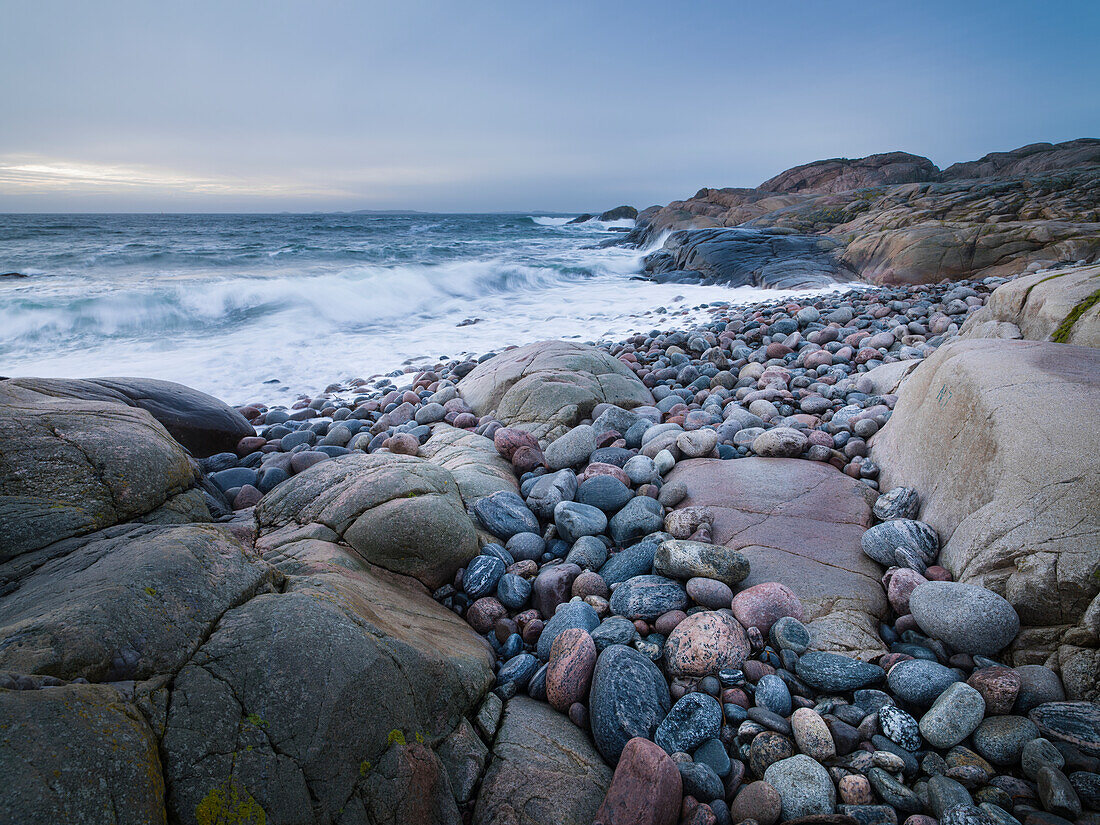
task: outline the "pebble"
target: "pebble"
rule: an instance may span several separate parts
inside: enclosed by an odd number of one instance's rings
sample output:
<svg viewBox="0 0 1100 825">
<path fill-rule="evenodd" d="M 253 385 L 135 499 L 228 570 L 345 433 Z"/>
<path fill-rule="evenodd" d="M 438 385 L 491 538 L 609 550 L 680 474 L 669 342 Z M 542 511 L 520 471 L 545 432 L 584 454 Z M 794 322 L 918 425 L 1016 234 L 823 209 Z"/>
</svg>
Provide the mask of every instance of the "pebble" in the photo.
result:
<svg viewBox="0 0 1100 825">
<path fill-rule="evenodd" d="M 882 681 L 885 674 L 881 667 L 834 653 L 814 651 L 800 657 L 796 668 L 799 677 L 808 684 L 827 692 L 854 690 L 867 687 Z"/>
<path fill-rule="evenodd" d="M 810 708 L 799 708 L 790 716 L 790 723 L 795 741 L 801 751 L 819 762 L 823 762 L 836 756 L 836 747 L 829 729 L 820 715 Z"/>
<path fill-rule="evenodd" d="M 734 798 L 729 807 L 730 816 L 733 822 L 740 823 L 750 819 L 762 825 L 775 825 L 782 813 L 782 800 L 777 790 L 766 781 L 759 780 L 743 786 Z"/>
<path fill-rule="evenodd" d="M 672 610 L 683 610 L 689 602 L 684 587 L 674 580 L 657 575 L 645 575 L 634 577 L 621 583 L 612 592 L 610 603 L 612 612 L 632 620 L 639 619 L 651 622 L 659 616 Z"/>
<path fill-rule="evenodd" d="M 923 632 L 936 639 L 940 639 L 956 651 L 971 654 L 994 655 L 1015 639 L 1020 627 L 1019 618 L 1014 608 L 1002 597 L 982 587 L 954 582 L 931 581 L 918 586 L 910 596 L 909 605 L 913 615 Z"/>
<path fill-rule="evenodd" d="M 980 694 L 973 688 L 963 682 L 954 682 L 936 700 L 931 707 L 921 718 L 919 725 L 920 734 L 935 748 L 948 748 L 959 743 L 973 732 L 984 718 L 985 704 Z"/>
<path fill-rule="evenodd" d="M 918 554 L 925 562 L 930 564 L 935 560 L 939 550 L 939 536 L 932 527 L 922 522 L 910 519 L 894 519 L 876 525 L 865 531 L 861 539 L 862 550 L 870 558 L 887 567 L 894 565 L 894 550 L 899 547 L 904 547 Z"/>
<path fill-rule="evenodd" d="M 574 427 L 548 445 L 544 452 L 546 463 L 551 471 L 574 467 L 584 464 L 596 449 L 596 432 L 592 426 L 583 424 Z"/>
<path fill-rule="evenodd" d="M 505 573 L 505 563 L 498 558 L 480 554 L 470 561 L 463 576 L 463 590 L 470 598 L 475 600 L 494 592 L 500 579 Z"/>
<path fill-rule="evenodd" d="M 537 519 L 520 496 L 509 491 L 500 491 L 476 500 L 472 506 L 472 510 L 486 530 L 495 536 L 506 540 L 518 533 L 540 533 L 540 528 Z"/>
<path fill-rule="evenodd" d="M 1029 717 L 1037 726 L 1042 735 L 1055 741 L 1067 743 L 1092 756 L 1100 756 L 1100 704 L 1083 701 L 1069 701 L 1067 702 L 1052 702 L 1041 704 L 1030 711 Z"/>
<path fill-rule="evenodd" d="M 565 559 L 567 563 L 574 564 L 586 571 L 594 571 L 600 569 L 606 561 L 608 556 L 608 548 L 601 539 L 593 535 L 586 535 L 579 538 L 574 542 Z"/>
<path fill-rule="evenodd" d="M 548 702 L 559 711 L 566 712 L 574 703 L 584 701 L 587 697 L 591 679 L 597 660 L 597 652 L 590 634 L 583 629 L 569 628 L 559 633 L 552 643 L 546 671 L 546 693 Z"/>
<path fill-rule="evenodd" d="M 652 740 L 659 725 L 669 712 L 671 701 L 666 678 L 653 662 L 633 648 L 615 644 L 607 647 L 599 654 L 592 679 L 589 700 L 590 724 L 597 749 L 609 764 L 615 764 L 628 741 L 637 736 Z"/>
<path fill-rule="evenodd" d="M 1082 809 L 1080 800 L 1068 779 L 1059 769 L 1049 766 L 1045 766 L 1039 769 L 1036 778 L 1039 796 L 1044 808 L 1053 814 L 1072 820 L 1080 816 Z"/>
<path fill-rule="evenodd" d="M 598 614 L 592 607 L 583 601 L 576 601 L 561 604 L 546 624 L 538 640 L 537 649 L 538 658 L 543 661 L 547 661 L 550 655 L 551 648 L 558 634 L 569 628 L 577 628 L 589 633 L 599 627 L 600 621 Z"/>
<path fill-rule="evenodd" d="M 623 748 L 605 797 L 595 816 L 594 825 L 672 825 L 678 818 L 682 806 L 683 784 L 677 764 L 662 750 L 648 739 L 637 737 L 629 740 Z"/>
<path fill-rule="evenodd" d="M 730 587 L 723 582 L 714 579 L 699 577 L 695 577 L 688 580 L 686 584 L 686 590 L 689 596 L 696 604 L 712 610 L 728 607 L 733 599 L 733 593 Z"/>
<path fill-rule="evenodd" d="M 991 716 L 982 721 L 972 734 L 972 739 L 975 750 L 983 757 L 995 765 L 1004 766 L 1011 766 L 1018 763 L 1025 745 L 1039 737 L 1039 730 L 1031 720 L 1021 716 Z"/>
<path fill-rule="evenodd" d="M 1010 713 L 1016 701 L 1022 682 L 1019 673 L 1011 668 L 1000 666 L 992 666 L 975 670 L 966 681 L 981 694 L 986 703 L 987 715 L 1004 715 Z"/>
<path fill-rule="evenodd" d="M 608 526 L 609 534 L 616 544 L 623 545 L 657 531 L 663 527 L 663 514 L 661 505 L 655 500 L 645 496 L 636 496 L 610 519 Z"/>
<path fill-rule="evenodd" d="M 915 519 L 919 510 L 919 498 L 917 492 L 911 488 L 897 487 L 879 496 L 873 507 L 873 514 L 879 521 L 887 521 L 895 519 Z"/>
<path fill-rule="evenodd" d="M 811 640 L 809 631 L 802 622 L 792 617 L 780 617 L 771 627 L 769 631 L 769 639 L 773 645 L 783 650 L 789 650 L 796 654 L 800 655 L 808 649 Z"/>
<path fill-rule="evenodd" d="M 888 705 L 881 708 L 878 714 L 879 724 L 884 736 L 906 750 L 913 752 L 920 749 L 922 742 L 921 735 L 917 721 L 909 714 L 897 707 Z"/>
<path fill-rule="evenodd" d="M 690 752 L 707 740 L 718 737 L 721 729 L 722 715 L 721 705 L 714 698 L 702 693 L 691 693 L 678 700 L 658 726 L 653 740 L 668 753 Z"/>
<path fill-rule="evenodd" d="M 756 627 L 764 634 L 768 634 L 771 627 L 777 620 L 787 617 L 800 621 L 804 614 L 803 605 L 797 596 L 785 585 L 775 582 L 765 582 L 744 589 L 733 597 L 731 608 L 734 615 L 744 627 Z"/>
<path fill-rule="evenodd" d="M 696 577 L 716 579 L 732 587 L 749 575 L 749 562 L 745 556 L 720 545 L 697 541 L 672 539 L 661 542 L 654 554 L 653 569 L 656 574 L 670 578 L 687 580 Z"/>
<path fill-rule="evenodd" d="M 669 675 L 702 677 L 726 668 L 738 668 L 750 652 L 749 642 L 744 630 L 737 621 L 725 613 L 714 611 L 704 611 L 690 615 L 678 624 L 669 636 L 665 645 L 665 660 Z"/>
<path fill-rule="evenodd" d="M 684 794 L 705 801 L 721 799 L 724 793 L 724 787 L 720 778 L 710 766 L 701 762 L 690 761 L 677 763 L 677 767 L 680 772 Z"/>
<path fill-rule="evenodd" d="M 748 760 L 752 772 L 757 776 L 764 776 L 767 768 L 774 763 L 789 758 L 795 754 L 794 744 L 790 738 L 774 731 L 760 732 L 753 738 L 749 749 Z M 740 730 L 750 723 L 742 723 Z"/>
<path fill-rule="evenodd" d="M 808 445 L 808 438 L 800 430 L 788 427 L 775 427 L 760 434 L 752 442 L 752 451 L 757 455 L 762 457 L 783 458 L 796 458 L 804 452 Z M 764 410 L 765 414 L 774 414 L 774 407 Z M 759 414 L 755 411 L 750 403 L 750 411 Z"/>
<path fill-rule="evenodd" d="M 904 701 L 922 708 L 930 707 L 947 688 L 960 680 L 957 672 L 936 662 L 919 659 L 910 659 L 899 663 L 890 668 L 887 677 L 888 686 L 893 693 Z"/>
<path fill-rule="evenodd" d="M 561 538 L 568 543 L 572 544 L 583 536 L 597 536 L 603 533 L 608 524 L 607 516 L 604 512 L 594 506 L 571 501 L 563 501 L 554 508 L 554 523 Z"/>
<path fill-rule="evenodd" d="M 786 820 L 817 814 L 833 814 L 836 806 L 836 796 L 832 780 L 825 768 L 808 756 L 800 754 L 771 764 L 764 773 L 764 780 L 776 789 L 781 799 L 781 816 Z"/>
<path fill-rule="evenodd" d="M 610 475 L 597 475 L 586 480 L 579 486 L 576 497 L 576 502 L 596 507 L 605 513 L 615 513 L 623 507 L 635 496 L 628 486 L 618 479 Z"/>
<path fill-rule="evenodd" d="M 771 674 L 766 674 L 760 678 L 756 685 L 754 697 L 757 705 L 765 708 L 781 716 L 790 716 L 792 709 L 792 701 L 791 694 L 785 682 L 778 676 Z"/>
</svg>

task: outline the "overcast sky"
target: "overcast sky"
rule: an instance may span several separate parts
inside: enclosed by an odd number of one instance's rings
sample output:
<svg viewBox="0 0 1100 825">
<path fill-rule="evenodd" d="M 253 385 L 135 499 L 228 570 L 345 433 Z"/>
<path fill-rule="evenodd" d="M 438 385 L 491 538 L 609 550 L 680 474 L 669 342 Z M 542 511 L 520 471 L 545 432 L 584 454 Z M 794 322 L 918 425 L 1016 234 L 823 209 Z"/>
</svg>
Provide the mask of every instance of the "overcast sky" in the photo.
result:
<svg viewBox="0 0 1100 825">
<path fill-rule="evenodd" d="M 927 156 L 941 166 L 1034 142 L 1100 135 L 1100 2 L 817 0 L 813 2 L 611 2 L 278 2 L 151 2 L 0 0 L 0 211 L 257 211 L 409 208 L 440 211 L 597 210 L 626 202 L 640 207 L 688 196 L 702 186 L 752 186 L 788 167 L 823 157 L 854 156 L 899 149 Z"/>
</svg>

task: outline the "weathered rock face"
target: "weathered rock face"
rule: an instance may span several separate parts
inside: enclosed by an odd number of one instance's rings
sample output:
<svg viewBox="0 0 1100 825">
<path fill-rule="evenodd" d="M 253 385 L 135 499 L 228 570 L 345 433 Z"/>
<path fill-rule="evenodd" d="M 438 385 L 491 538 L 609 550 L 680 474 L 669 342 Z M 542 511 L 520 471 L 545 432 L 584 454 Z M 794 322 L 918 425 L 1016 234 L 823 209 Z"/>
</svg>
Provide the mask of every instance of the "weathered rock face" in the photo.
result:
<svg viewBox="0 0 1100 825">
<path fill-rule="evenodd" d="M 30 825 L 52 825 L 63 822 L 112 822 L 128 825 L 165 822 L 164 789 L 156 736 L 140 712 L 111 686 L 74 684 L 42 690 L 0 690 L 0 773 L 5 780 L 0 796 L 0 821 Z"/>
<path fill-rule="evenodd" d="M 61 542 L 36 555 L 40 564 L 23 576 L 14 576 L 5 583 L 9 590 L 0 601 L 0 669 L 50 675 L 68 680 L 81 677 L 97 682 L 148 678 L 180 669 L 226 611 L 250 597 L 271 580 L 271 569 L 254 563 L 224 527 L 212 525 L 159 526 L 128 524 Z M 0 565 L 0 577 L 18 573 L 17 565 Z"/>
<path fill-rule="evenodd" d="M 499 454 L 491 440 L 483 436 L 438 422 L 432 429 L 432 434 L 424 444 L 420 446 L 419 455 L 449 471 L 458 485 L 463 501 L 468 505 L 478 499 L 500 491 L 518 492 L 518 487 L 512 465 Z"/>
<path fill-rule="evenodd" d="M 1015 664 L 1046 663 L 1061 669 L 1070 697 L 1097 697 L 1097 628 L 1095 603 L 1100 565 L 1100 515 L 1095 504 L 1100 498 L 1100 439 L 1094 422 L 1100 418 L 1100 353 L 1095 349 L 1029 341 L 977 340 L 947 344 L 918 367 L 902 386 L 892 420 L 873 440 L 873 456 L 882 468 L 882 487 L 909 486 L 918 490 L 923 504 L 920 518 L 937 529 L 943 543 L 939 561 L 960 581 L 980 585 L 1006 597 L 1019 614 L 1023 628 L 1011 651 Z"/>
<path fill-rule="evenodd" d="M 519 696 L 508 701 L 492 752 L 492 761 L 483 780 L 472 820 L 477 825 L 590 825 L 605 796 L 613 773 L 603 762 L 586 735 L 563 715 L 543 703 Z"/>
<path fill-rule="evenodd" d="M 984 307 L 973 313 L 962 327 L 959 338 L 999 338 L 1053 341 L 1081 346 L 1100 347 L 1100 264 L 1039 272 L 1015 279 L 995 289 Z"/>
<path fill-rule="evenodd" d="M 171 435 L 198 459 L 218 452 L 234 450 L 241 438 L 254 435 L 255 431 L 241 413 L 213 396 L 174 382 L 145 378 L 106 378 L 82 380 L 70 379 L 23 378 L 9 379 L 12 384 L 52 397 L 117 403 L 146 410 L 167 429 Z"/>
<path fill-rule="evenodd" d="M 506 351 L 479 365 L 459 383 L 460 392 L 477 414 L 482 415 L 495 411 L 497 419 L 508 425 L 528 431 L 544 442 L 552 441 L 589 414 L 596 405 L 604 402 L 628 409 L 654 403 L 649 391 L 627 366 L 607 353 L 589 346 L 561 341 L 544 341 Z"/>
<path fill-rule="evenodd" d="M 476 530 L 463 505 L 458 485 L 449 471 L 429 461 L 412 456 L 378 453 L 369 455 L 354 453 L 317 464 L 277 487 L 262 500 L 255 513 L 264 531 L 295 523 L 301 525 L 314 523 L 326 526 L 361 555 L 364 560 L 395 572 L 411 575 L 433 588 L 442 585 L 477 552 Z"/>
<path fill-rule="evenodd" d="M 705 507 L 712 517 L 713 541 L 742 552 L 750 563 L 750 575 L 740 586 L 747 587 L 770 581 L 782 581 L 801 599 L 815 647 L 870 657 L 884 652 L 873 623 L 886 612 L 886 602 L 879 579 L 881 570 L 861 552 L 860 538 L 872 522 L 871 509 L 875 496 L 867 486 L 823 463 L 791 459 L 748 458 L 735 461 L 701 459 L 678 462 L 665 483 L 683 482 L 689 494 L 678 507 Z"/>
<path fill-rule="evenodd" d="M 0 536 L 0 563 L 52 543 L 143 516 L 196 484 L 187 453 L 148 412 L 110 401 L 58 398 L 30 390 L 9 380 L 0 382 Z"/>
<path fill-rule="evenodd" d="M 937 166 L 927 158 L 903 152 L 893 152 L 873 155 L 858 159 L 841 158 L 817 161 L 789 169 L 761 184 L 758 188 L 763 191 L 780 192 L 834 193 L 880 186 L 938 180 L 940 172 Z"/>
<path fill-rule="evenodd" d="M 856 160 L 821 161 L 787 171 L 755 189 L 702 189 L 694 197 L 640 213 L 637 226 L 624 241 L 641 245 L 665 231 L 711 227 L 779 227 L 805 235 L 827 235 L 846 246 L 837 265 L 854 270 L 862 279 L 878 283 L 929 283 L 949 278 L 1018 274 L 1034 262 L 1094 260 L 1100 250 L 1100 140 L 1086 139 L 1053 145 L 1038 144 L 1007 153 L 995 153 L 971 164 L 957 164 L 941 174 L 925 159 L 897 152 Z"/>
<path fill-rule="evenodd" d="M 844 246 L 831 238 L 796 234 L 775 229 L 732 228 L 682 230 L 670 234 L 662 248 L 646 257 L 644 266 L 653 279 L 660 282 L 691 282 L 737 286 L 749 285 L 765 288 L 794 288 L 827 286 L 832 283 L 854 280 L 857 274 L 839 259 Z"/>
</svg>

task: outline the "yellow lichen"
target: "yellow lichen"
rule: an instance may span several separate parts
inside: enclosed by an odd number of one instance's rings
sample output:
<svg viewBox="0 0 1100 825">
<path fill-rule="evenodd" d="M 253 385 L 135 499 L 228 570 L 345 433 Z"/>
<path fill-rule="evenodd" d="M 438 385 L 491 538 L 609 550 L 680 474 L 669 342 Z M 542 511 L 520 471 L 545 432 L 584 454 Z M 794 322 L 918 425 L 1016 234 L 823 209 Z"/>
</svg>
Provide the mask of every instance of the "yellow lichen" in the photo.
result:
<svg viewBox="0 0 1100 825">
<path fill-rule="evenodd" d="M 238 785 L 236 781 L 231 779 L 228 787 L 222 786 L 216 787 L 209 792 L 196 807 L 195 816 L 199 825 L 266 825 L 266 813 L 248 791 Z"/>
<path fill-rule="evenodd" d="M 391 745 L 395 743 L 402 746 L 406 745 L 406 739 L 404 734 L 401 730 L 395 729 L 390 731 L 387 740 L 387 746 Z"/>
</svg>

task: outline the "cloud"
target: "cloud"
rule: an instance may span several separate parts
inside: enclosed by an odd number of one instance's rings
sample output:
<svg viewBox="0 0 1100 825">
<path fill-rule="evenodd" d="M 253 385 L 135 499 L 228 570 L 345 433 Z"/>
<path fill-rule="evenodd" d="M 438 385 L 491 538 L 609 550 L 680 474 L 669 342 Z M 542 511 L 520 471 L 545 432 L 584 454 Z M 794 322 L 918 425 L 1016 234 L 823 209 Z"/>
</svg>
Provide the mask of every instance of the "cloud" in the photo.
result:
<svg viewBox="0 0 1100 825">
<path fill-rule="evenodd" d="M 163 194 L 191 194 L 211 196 L 239 196 L 325 198 L 360 197 L 366 188 L 396 188 L 461 181 L 469 178 L 469 173 L 451 169 L 419 167 L 365 167 L 336 172 L 328 170 L 314 174 L 300 171 L 286 178 L 265 177 L 203 176 L 147 165 L 124 165 L 20 155 L 0 156 L 0 195 L 38 194 L 91 194 L 114 193 Z"/>
</svg>

